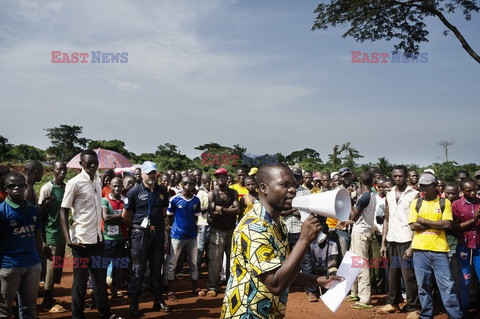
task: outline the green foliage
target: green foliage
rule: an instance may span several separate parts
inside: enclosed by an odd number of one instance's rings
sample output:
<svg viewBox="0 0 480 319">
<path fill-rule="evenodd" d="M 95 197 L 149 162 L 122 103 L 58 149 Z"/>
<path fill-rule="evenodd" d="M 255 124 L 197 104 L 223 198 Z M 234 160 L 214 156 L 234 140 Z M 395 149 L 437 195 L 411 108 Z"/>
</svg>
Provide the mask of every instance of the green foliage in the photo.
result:
<svg viewBox="0 0 480 319">
<path fill-rule="evenodd" d="M 311 30 L 325 30 L 330 26 L 334 27 L 339 26 L 347 29 L 342 37 L 353 37 L 357 42 L 374 41 L 382 39 L 387 41 L 398 40 L 394 50 L 403 50 L 408 54 L 419 53 L 419 43 L 428 42 L 429 31 L 423 20 L 428 17 L 437 17 L 449 30 L 453 32 L 464 48 L 476 61 L 480 63 L 480 57 L 476 54 L 456 27 L 450 24 L 444 14 L 453 14 L 457 9 L 461 10 L 465 19 L 470 21 L 472 12 L 479 12 L 480 8 L 474 0 L 411 0 L 407 1 L 391 0 L 333 0 L 319 4 L 314 12 L 317 15 Z"/>
<path fill-rule="evenodd" d="M 313 149 L 307 148 L 305 148 L 305 149 L 292 152 L 291 154 L 286 156 L 285 159 L 286 164 L 291 165 L 298 163 L 304 160 L 305 159 L 314 159 L 318 162 L 322 163 L 319 153 Z"/>
<path fill-rule="evenodd" d="M 52 146 L 47 149 L 48 155 L 53 155 L 56 160 L 68 161 L 78 153 L 82 151 L 83 147 L 84 149 L 88 143 L 88 139 L 79 137 L 82 133 L 83 127 L 74 125 L 72 126 L 62 124 L 58 127 L 43 129 L 48 132 L 46 135 L 51 141 Z"/>
<path fill-rule="evenodd" d="M 44 161 L 46 157 L 44 151 L 36 147 L 25 144 L 21 144 L 13 147 L 7 152 L 6 157 L 10 159 L 14 159 L 16 161 L 20 162 L 24 162 L 29 160 L 33 160 Z"/>
<path fill-rule="evenodd" d="M 8 160 L 9 159 L 7 154 L 10 151 L 13 146 L 13 145 L 8 143 L 8 139 L 0 135 L 0 162 L 4 162 Z"/>
<path fill-rule="evenodd" d="M 169 143 L 162 144 L 157 147 L 157 151 L 155 153 L 155 161 L 159 166 L 159 170 L 164 171 L 170 168 L 176 170 L 184 170 L 192 167 L 192 160 L 185 155 L 180 153 L 177 149 L 177 146 Z"/>
<path fill-rule="evenodd" d="M 246 148 L 242 147 L 236 143 L 233 147 L 223 146 L 217 143 L 212 142 L 198 146 L 194 148 L 203 152 L 200 158 L 194 158 L 197 164 L 199 160 L 201 166 L 196 167 L 201 167 L 204 172 L 209 172 L 211 173 L 220 167 L 224 167 L 230 173 L 236 172 L 236 171 L 242 164 L 242 154 L 246 153 Z M 244 165 L 242 166 L 248 167 L 255 166 L 250 163 L 250 165 Z"/>
</svg>

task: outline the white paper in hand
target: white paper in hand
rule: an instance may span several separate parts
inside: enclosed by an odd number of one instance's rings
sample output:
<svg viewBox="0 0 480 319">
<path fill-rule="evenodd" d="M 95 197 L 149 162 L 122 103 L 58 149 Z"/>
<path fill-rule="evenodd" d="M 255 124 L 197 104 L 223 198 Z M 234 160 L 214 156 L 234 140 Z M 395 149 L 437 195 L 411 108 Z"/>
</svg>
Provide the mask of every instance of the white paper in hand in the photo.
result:
<svg viewBox="0 0 480 319">
<path fill-rule="evenodd" d="M 339 268 L 338 267 L 337 276 L 341 276 L 345 278 L 343 282 L 334 281 L 331 286 L 326 293 L 321 296 L 321 298 L 324 303 L 331 311 L 335 313 L 349 292 L 363 265 L 361 262 L 359 264 L 360 259 L 363 262 L 362 258 L 353 254 L 349 250 L 345 255 Z M 352 268 L 352 259 L 356 260 L 355 266 Z M 351 258 L 356 257 L 358 258 Z"/>
</svg>

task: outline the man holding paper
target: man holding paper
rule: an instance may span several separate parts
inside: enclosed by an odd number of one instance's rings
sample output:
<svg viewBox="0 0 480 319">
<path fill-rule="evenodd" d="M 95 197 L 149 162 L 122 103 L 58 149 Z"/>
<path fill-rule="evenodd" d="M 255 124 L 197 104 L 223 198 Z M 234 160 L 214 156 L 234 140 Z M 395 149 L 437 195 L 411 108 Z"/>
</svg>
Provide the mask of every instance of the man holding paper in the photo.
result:
<svg viewBox="0 0 480 319">
<path fill-rule="evenodd" d="M 310 243 L 316 239 L 322 228 L 317 218 L 313 216 L 309 216 L 302 226 L 298 242 L 290 252 L 285 225 L 280 215 L 282 211 L 291 209 L 293 199 L 296 193 L 296 183 L 292 171 L 284 164 L 261 166 L 257 174 L 260 202 L 255 204 L 253 209 L 245 215 L 235 229 L 232 240 L 231 273 L 227 286 L 222 309 L 221 318 L 239 318 L 244 315 L 253 318 L 284 318 L 286 311 L 286 305 L 288 297 L 288 290 L 291 285 L 300 287 L 315 286 L 329 287 L 333 281 L 340 281 L 344 279 L 333 275 L 328 278 L 318 276 L 299 273 L 305 253 Z"/>
</svg>

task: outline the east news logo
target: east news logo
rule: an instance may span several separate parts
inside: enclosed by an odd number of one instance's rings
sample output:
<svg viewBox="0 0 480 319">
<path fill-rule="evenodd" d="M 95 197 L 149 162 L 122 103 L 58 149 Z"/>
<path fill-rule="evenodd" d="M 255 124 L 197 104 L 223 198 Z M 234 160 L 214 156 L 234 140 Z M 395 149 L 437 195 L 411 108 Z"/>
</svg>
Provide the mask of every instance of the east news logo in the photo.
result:
<svg viewBox="0 0 480 319">
<path fill-rule="evenodd" d="M 390 61 L 388 60 L 391 55 L 387 52 L 374 52 L 370 54 L 368 52 L 356 51 L 351 51 L 352 58 L 351 63 L 414 63 L 428 63 L 428 53 L 424 52 L 413 54 L 404 53 L 396 51 L 392 52 Z"/>
<path fill-rule="evenodd" d="M 90 63 L 128 63 L 128 52 L 118 52 L 114 53 L 110 52 L 95 51 L 85 52 L 74 52 L 70 53 L 58 51 L 51 51 L 51 63 L 89 63 L 89 59 L 91 56 Z"/>
</svg>

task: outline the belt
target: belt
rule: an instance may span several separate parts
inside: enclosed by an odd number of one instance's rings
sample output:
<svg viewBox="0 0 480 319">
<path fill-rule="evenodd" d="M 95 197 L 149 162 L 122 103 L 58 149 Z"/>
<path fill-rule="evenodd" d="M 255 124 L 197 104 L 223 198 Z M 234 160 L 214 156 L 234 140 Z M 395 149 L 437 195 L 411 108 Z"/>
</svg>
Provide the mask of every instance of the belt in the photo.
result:
<svg viewBox="0 0 480 319">
<path fill-rule="evenodd" d="M 133 224 L 132 227 L 135 229 L 141 230 L 145 232 L 154 233 L 159 232 L 163 229 L 159 226 L 151 225 L 146 228 L 142 227 L 142 226 L 137 224 Z"/>
</svg>

